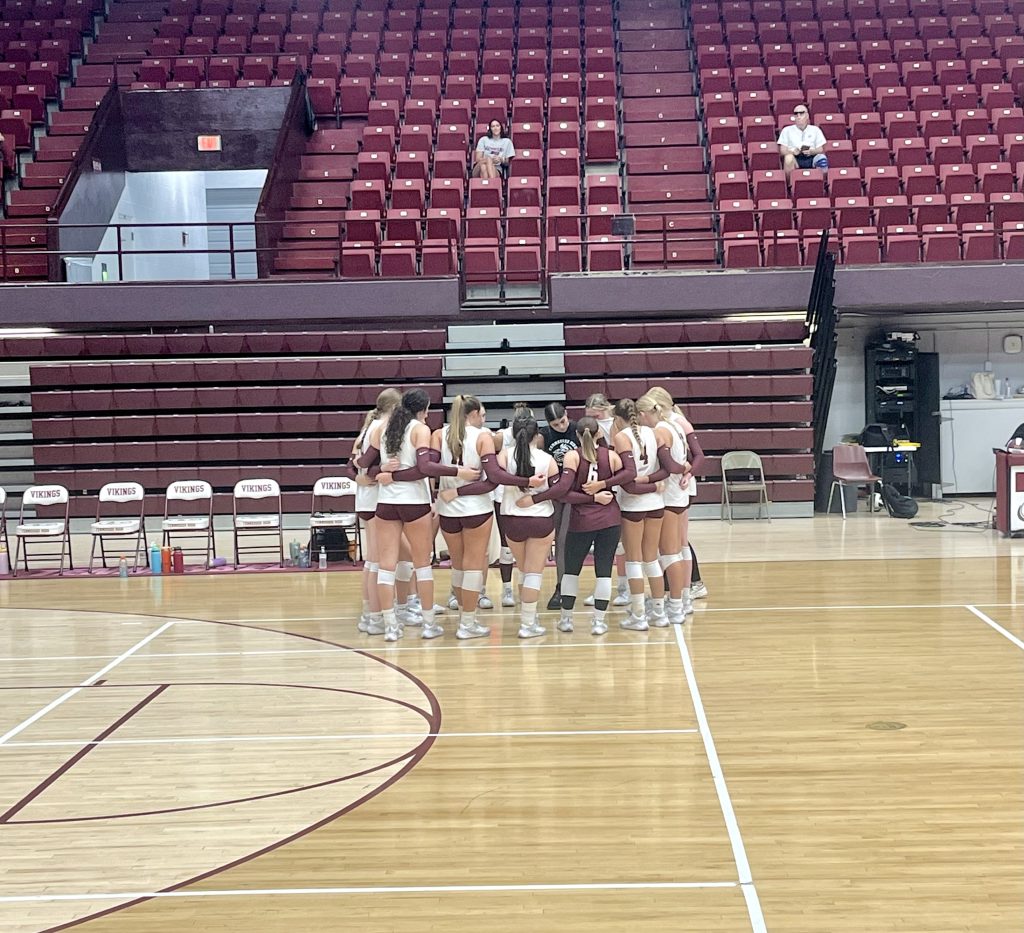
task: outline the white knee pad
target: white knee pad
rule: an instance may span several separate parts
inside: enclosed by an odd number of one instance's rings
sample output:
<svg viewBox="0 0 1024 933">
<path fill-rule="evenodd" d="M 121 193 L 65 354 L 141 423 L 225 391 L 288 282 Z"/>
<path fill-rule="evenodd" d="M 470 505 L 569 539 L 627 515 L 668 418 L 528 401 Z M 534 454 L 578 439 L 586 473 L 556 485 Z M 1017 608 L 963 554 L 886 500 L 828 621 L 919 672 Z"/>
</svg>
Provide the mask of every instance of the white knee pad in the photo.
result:
<svg viewBox="0 0 1024 933">
<path fill-rule="evenodd" d="M 377 573 L 377 581 L 379 585 L 394 586 L 396 578 L 395 572 L 391 570 L 379 569 Z"/>
<path fill-rule="evenodd" d="M 643 562 L 643 567 L 644 575 L 649 578 L 660 578 L 663 574 L 662 566 L 659 560 L 652 561 L 647 561 Z"/>
<path fill-rule="evenodd" d="M 453 589 L 459 589 L 463 588 L 464 572 L 461 570 L 452 569 L 451 574 L 451 585 Z"/>
<path fill-rule="evenodd" d="M 615 553 L 616 557 L 623 556 L 625 555 L 624 545 L 621 540 L 616 547 Z"/>
<path fill-rule="evenodd" d="M 560 591 L 563 595 L 570 596 L 577 596 L 579 591 L 579 579 L 577 575 L 572 575 L 564 574 L 561 581 Z"/>
<path fill-rule="evenodd" d="M 506 546 L 501 548 L 500 551 L 499 563 L 504 564 L 514 564 L 514 558 L 511 549 Z"/>
<path fill-rule="evenodd" d="M 625 563 L 625 575 L 627 580 L 639 579 L 643 579 L 644 573 L 644 565 L 640 562 L 627 560 Z"/>
<path fill-rule="evenodd" d="M 425 567 L 421 567 L 415 568 L 415 574 L 417 581 L 433 581 L 433 570 L 431 566 L 427 566 Z"/>
<path fill-rule="evenodd" d="M 692 563 L 692 554 L 687 546 L 684 550 L 682 550 L 678 556 L 678 559 L 681 561 Z"/>
<path fill-rule="evenodd" d="M 607 600 L 611 599 L 612 587 L 611 577 L 600 577 L 595 580 L 594 595 L 595 600 Z"/>
<path fill-rule="evenodd" d="M 482 590 L 484 575 L 482 571 L 466 571 L 463 575 L 463 581 L 462 588 L 470 592 L 478 593 Z"/>
<path fill-rule="evenodd" d="M 675 554 L 661 555 L 659 557 L 659 563 L 663 572 L 681 559 L 680 554 L 676 553 Z"/>
<path fill-rule="evenodd" d="M 400 561 L 396 564 L 395 575 L 395 579 L 400 582 L 408 582 L 412 579 L 413 573 L 413 565 L 411 561 Z"/>
<path fill-rule="evenodd" d="M 542 574 L 538 573 L 529 573 L 522 575 L 522 587 L 531 589 L 540 590 L 542 582 Z M 564 576 L 563 578 L 563 586 L 564 584 Z"/>
<path fill-rule="evenodd" d="M 379 562 L 372 562 L 368 561 L 364 563 L 364 568 L 366 572 L 373 574 L 377 574 L 379 570 Z"/>
</svg>

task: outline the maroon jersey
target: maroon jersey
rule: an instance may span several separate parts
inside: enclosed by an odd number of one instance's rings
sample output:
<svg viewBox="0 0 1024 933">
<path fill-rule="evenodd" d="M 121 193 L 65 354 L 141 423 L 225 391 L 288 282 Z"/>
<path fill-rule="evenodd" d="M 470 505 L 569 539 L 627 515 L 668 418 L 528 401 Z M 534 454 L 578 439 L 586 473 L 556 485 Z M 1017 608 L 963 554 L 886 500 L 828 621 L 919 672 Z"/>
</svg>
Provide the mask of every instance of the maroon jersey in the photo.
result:
<svg viewBox="0 0 1024 933">
<path fill-rule="evenodd" d="M 566 499 L 571 505 L 569 531 L 592 532 L 621 524 L 620 508 L 614 498 L 609 505 L 601 505 L 582 491 L 582 486 L 593 480 L 606 480 L 614 474 L 610 461 L 610 449 L 604 446 L 597 446 L 597 463 L 591 463 L 584 458 L 581 449 L 579 467 L 573 478 L 573 483 Z"/>
</svg>

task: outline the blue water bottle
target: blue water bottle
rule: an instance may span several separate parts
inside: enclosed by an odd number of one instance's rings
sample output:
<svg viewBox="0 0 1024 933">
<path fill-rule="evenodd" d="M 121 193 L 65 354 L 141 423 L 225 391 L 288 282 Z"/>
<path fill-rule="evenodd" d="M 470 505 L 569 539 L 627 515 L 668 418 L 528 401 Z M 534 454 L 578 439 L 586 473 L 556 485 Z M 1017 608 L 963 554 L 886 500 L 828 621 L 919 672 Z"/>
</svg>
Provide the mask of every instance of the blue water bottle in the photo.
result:
<svg viewBox="0 0 1024 933">
<path fill-rule="evenodd" d="M 162 573 L 161 558 L 161 551 L 158 545 L 154 544 L 151 544 L 150 549 L 150 569 L 152 574 L 159 575 Z"/>
</svg>

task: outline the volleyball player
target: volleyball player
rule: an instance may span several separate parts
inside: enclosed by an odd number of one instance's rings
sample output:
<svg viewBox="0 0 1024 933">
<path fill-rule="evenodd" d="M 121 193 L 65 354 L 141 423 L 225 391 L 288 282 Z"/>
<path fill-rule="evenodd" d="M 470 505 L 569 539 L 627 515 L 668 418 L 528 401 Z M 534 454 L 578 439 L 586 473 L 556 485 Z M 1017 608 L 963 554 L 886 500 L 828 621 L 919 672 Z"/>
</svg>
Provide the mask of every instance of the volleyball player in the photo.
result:
<svg viewBox="0 0 1024 933">
<path fill-rule="evenodd" d="M 611 487 L 633 480 L 636 474 L 630 457 L 625 460 L 607 446 L 598 444 L 600 429 L 595 418 L 583 417 L 577 424 L 578 450 L 570 450 L 565 454 L 561 475 L 546 492 L 522 497 L 517 503 L 523 508 L 550 499 L 561 499 L 568 504 L 570 516 L 565 552 L 565 571 L 562 578 L 560 631 L 573 632 L 573 611 L 578 593 L 579 574 L 585 559 L 593 547 L 595 575 L 595 602 L 590 634 L 597 636 L 607 633 L 605 617 L 611 594 L 611 570 L 620 535 L 620 511 Z M 602 480 L 606 487 L 595 494 L 585 493 L 584 485 Z"/>
<path fill-rule="evenodd" d="M 456 638 L 469 639 L 490 635 L 490 629 L 475 620 L 488 560 L 488 547 L 494 518 L 492 493 L 495 484 L 477 480 L 474 484 L 451 476 L 442 476 L 438 482 L 437 512 L 440 518 L 440 528 L 450 554 L 452 583 L 461 611 Z M 453 400 L 448 424 L 433 433 L 431 447 L 439 453 L 441 466 L 469 467 L 480 471 L 482 456 L 494 453 L 493 436 L 484 427 L 485 406 L 474 395 L 459 395 Z"/>
<path fill-rule="evenodd" d="M 376 514 L 379 549 L 378 589 L 384 620 L 386 641 L 397 641 L 403 633 L 393 607 L 395 574 L 403 532 L 409 542 L 414 573 L 423 607 L 422 638 L 429 639 L 441 636 L 444 630 L 434 620 L 433 577 L 431 558 L 433 541 L 430 490 L 426 477 L 456 476 L 467 481 L 479 479 L 479 471 L 468 467 L 443 466 L 430 447 L 431 432 L 425 424 L 430 398 L 424 390 L 414 389 L 404 393 L 400 404 L 372 434 L 369 449 L 357 462 L 358 467 L 369 468 L 380 461 L 378 502 Z"/>
<path fill-rule="evenodd" d="M 553 456 L 559 468 L 562 468 L 565 455 L 579 446 L 576 424 L 570 419 L 563 404 L 555 401 L 545 406 L 544 413 L 547 424 L 540 428 L 546 452 Z M 564 569 L 565 542 L 568 531 L 569 513 L 566 503 L 557 498 L 554 502 L 556 581 L 555 591 L 547 603 L 548 610 L 558 610 L 561 606 L 561 594 L 560 587 Z"/>
</svg>

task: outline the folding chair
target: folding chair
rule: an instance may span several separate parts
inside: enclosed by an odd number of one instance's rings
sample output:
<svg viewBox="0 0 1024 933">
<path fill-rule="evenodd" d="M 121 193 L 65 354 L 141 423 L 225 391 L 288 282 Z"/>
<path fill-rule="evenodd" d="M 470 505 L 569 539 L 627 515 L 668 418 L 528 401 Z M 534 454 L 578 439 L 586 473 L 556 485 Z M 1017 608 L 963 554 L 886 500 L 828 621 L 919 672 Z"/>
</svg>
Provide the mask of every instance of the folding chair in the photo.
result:
<svg viewBox="0 0 1024 933">
<path fill-rule="evenodd" d="M 284 550 L 281 491 L 278 482 L 267 478 L 251 478 L 241 480 L 235 484 L 233 491 L 233 519 L 232 524 L 234 548 L 234 567 L 238 568 L 240 551 L 265 554 L 276 552 L 279 557 L 279 566 L 284 567 Z M 276 505 L 276 511 L 252 512 L 239 515 L 239 503 L 265 500 L 270 498 Z M 277 537 L 277 546 L 266 543 L 247 545 L 243 548 L 240 542 L 241 538 L 262 538 Z"/>
<path fill-rule="evenodd" d="M 761 519 L 762 504 L 767 518 L 770 523 L 770 504 L 761 458 L 757 453 L 750 451 L 734 451 L 723 454 L 721 461 L 722 483 L 721 517 L 725 517 L 727 507 L 730 524 L 733 520 L 733 505 L 732 494 L 739 492 L 758 492 L 758 510 L 755 519 Z M 732 471 L 739 475 L 731 479 L 730 475 Z"/>
<path fill-rule="evenodd" d="M 205 539 L 205 547 L 181 547 L 183 553 L 205 553 L 205 568 L 210 568 L 211 556 L 216 558 L 216 547 L 213 528 L 213 487 L 207 482 L 197 479 L 172 482 L 166 489 L 164 516 L 161 525 L 164 546 L 173 547 L 175 539 L 193 540 Z M 191 514 L 170 515 L 171 502 L 177 503 L 178 508 L 192 508 Z M 206 514 L 194 510 L 206 502 Z"/>
<path fill-rule="evenodd" d="M 90 526 L 92 541 L 88 571 L 92 573 L 96 547 L 99 542 L 102 566 L 107 569 L 106 539 L 126 540 L 135 537 L 132 573 L 138 570 L 140 552 L 145 564 L 145 492 L 143 486 L 137 482 L 107 483 L 100 489 L 97 500 L 96 520 Z M 111 514 L 103 515 L 104 503 L 125 503 L 139 502 L 139 512 L 138 517 Z"/>
<path fill-rule="evenodd" d="M 5 489 L 0 488 L 0 539 L 8 555 L 10 556 L 10 552 L 7 523 L 6 506 L 7 495 Z"/>
<path fill-rule="evenodd" d="M 16 546 L 11 575 L 17 576 L 19 555 L 24 563 L 24 569 L 28 571 L 29 543 L 36 541 L 52 541 L 59 536 L 61 542 L 59 575 L 63 574 L 65 558 L 67 556 L 69 569 L 73 569 L 69 523 L 69 493 L 65 487 L 57 485 L 31 486 L 23 494 L 18 523 L 15 528 Z M 48 519 L 38 518 L 27 520 L 25 516 L 26 508 L 35 509 L 45 506 L 58 506 L 63 506 L 63 517 Z M 52 558 L 57 555 L 55 551 L 38 552 L 35 556 Z"/>
<path fill-rule="evenodd" d="M 317 479 L 312 491 L 310 517 L 310 528 L 311 536 L 316 529 L 342 527 L 349 533 L 354 532 L 357 559 L 362 559 L 362 545 L 358 519 L 355 511 L 354 498 L 356 490 L 355 482 L 347 477 L 328 476 Z M 351 506 L 348 510 L 336 511 L 324 511 L 322 499 L 326 497 L 337 499 L 352 497 Z"/>
</svg>

